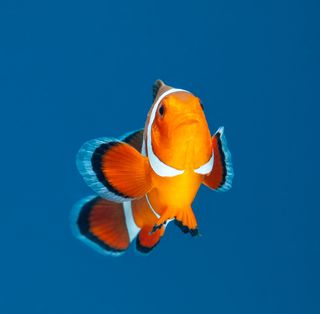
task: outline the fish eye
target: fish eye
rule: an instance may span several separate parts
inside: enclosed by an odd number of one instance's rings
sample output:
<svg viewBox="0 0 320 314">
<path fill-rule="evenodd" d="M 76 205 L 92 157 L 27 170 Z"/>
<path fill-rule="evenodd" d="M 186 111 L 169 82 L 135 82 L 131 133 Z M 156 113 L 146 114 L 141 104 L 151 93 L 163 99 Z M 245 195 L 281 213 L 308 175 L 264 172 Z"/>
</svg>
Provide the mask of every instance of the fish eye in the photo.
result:
<svg viewBox="0 0 320 314">
<path fill-rule="evenodd" d="M 158 111 L 161 117 L 163 117 L 165 111 L 164 106 L 165 105 L 161 104 Z"/>
</svg>

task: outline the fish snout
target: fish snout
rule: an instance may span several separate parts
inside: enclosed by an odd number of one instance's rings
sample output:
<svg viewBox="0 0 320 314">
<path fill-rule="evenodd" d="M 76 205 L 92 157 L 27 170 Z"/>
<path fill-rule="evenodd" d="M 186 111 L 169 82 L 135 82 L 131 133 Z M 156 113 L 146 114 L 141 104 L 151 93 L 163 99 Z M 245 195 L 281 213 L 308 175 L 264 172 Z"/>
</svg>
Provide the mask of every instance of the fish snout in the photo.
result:
<svg viewBox="0 0 320 314">
<path fill-rule="evenodd" d="M 201 123 L 201 119 L 197 114 L 191 113 L 187 113 L 189 114 L 184 114 L 177 118 L 174 124 L 175 128 L 178 128 L 182 126 L 192 125 L 196 124 Z"/>
</svg>

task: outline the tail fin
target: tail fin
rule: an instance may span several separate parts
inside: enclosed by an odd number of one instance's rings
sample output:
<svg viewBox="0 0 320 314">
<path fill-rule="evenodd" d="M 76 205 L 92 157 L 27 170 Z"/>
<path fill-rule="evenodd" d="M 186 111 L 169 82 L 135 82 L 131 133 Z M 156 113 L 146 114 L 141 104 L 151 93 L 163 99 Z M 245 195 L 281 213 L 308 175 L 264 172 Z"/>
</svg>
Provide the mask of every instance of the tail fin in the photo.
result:
<svg viewBox="0 0 320 314">
<path fill-rule="evenodd" d="M 131 241 L 134 239 L 140 230 L 135 223 L 132 213 L 131 202 L 120 203 L 116 203 L 97 196 L 90 196 L 78 202 L 74 207 L 72 211 L 72 225 L 75 236 L 91 247 L 103 254 L 107 254 L 117 256 L 125 252 L 129 246 Z"/>
</svg>

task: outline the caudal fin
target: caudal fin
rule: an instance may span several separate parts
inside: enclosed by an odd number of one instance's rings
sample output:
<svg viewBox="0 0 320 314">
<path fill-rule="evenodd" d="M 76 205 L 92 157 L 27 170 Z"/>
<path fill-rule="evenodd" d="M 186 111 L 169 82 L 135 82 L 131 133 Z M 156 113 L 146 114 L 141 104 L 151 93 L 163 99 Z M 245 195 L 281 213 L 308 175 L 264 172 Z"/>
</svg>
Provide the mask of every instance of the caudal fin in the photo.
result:
<svg viewBox="0 0 320 314">
<path fill-rule="evenodd" d="M 72 226 L 75 236 L 91 247 L 103 254 L 107 254 L 117 256 L 125 252 L 129 246 L 131 241 L 134 239 L 140 230 L 135 223 L 132 213 L 131 202 L 119 203 L 113 202 L 97 196 L 90 196 L 78 202 L 74 207 L 72 211 Z"/>
</svg>

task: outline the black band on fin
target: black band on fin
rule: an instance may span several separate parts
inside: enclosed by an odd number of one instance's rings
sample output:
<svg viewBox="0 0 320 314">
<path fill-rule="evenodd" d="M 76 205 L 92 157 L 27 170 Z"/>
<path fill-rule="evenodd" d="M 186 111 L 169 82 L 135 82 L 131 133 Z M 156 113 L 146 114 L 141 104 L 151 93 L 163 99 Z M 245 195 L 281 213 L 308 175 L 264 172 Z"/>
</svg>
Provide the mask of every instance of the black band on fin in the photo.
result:
<svg viewBox="0 0 320 314">
<path fill-rule="evenodd" d="M 149 254 L 159 243 L 160 241 L 156 243 L 153 247 L 148 247 L 142 246 L 140 242 L 139 237 L 137 237 L 136 240 L 136 250 L 141 253 L 145 254 Z"/>
<path fill-rule="evenodd" d="M 222 147 L 221 134 L 219 131 L 216 135 L 217 139 L 219 152 L 221 157 L 221 160 L 223 171 L 221 180 L 220 185 L 219 187 L 223 186 L 226 180 L 227 171 L 225 161 L 225 155 Z"/>
<path fill-rule="evenodd" d="M 121 140 L 126 143 L 130 145 L 135 148 L 138 152 L 141 152 L 142 148 L 143 138 L 144 129 L 140 129 L 133 132 L 128 133 L 121 137 Z"/>
<path fill-rule="evenodd" d="M 117 195 L 124 198 L 128 198 L 128 196 L 123 194 L 113 187 L 105 177 L 105 176 L 102 171 L 102 165 L 103 157 L 107 150 L 108 150 L 114 146 L 119 144 L 119 142 L 109 142 L 103 144 L 96 148 L 92 156 L 91 160 L 92 168 L 96 175 L 98 179 L 108 190 Z"/>
<path fill-rule="evenodd" d="M 92 210 L 92 209 L 101 198 L 97 196 L 91 200 L 85 203 L 78 209 L 79 211 L 78 216 L 75 222 L 76 222 L 79 232 L 79 233 L 93 243 L 94 243 L 99 246 L 102 250 L 109 252 L 112 254 L 117 254 L 122 253 L 126 250 L 120 250 L 113 248 L 93 234 L 90 229 L 90 214 Z"/>
<path fill-rule="evenodd" d="M 191 229 L 184 225 L 183 224 L 182 222 L 176 219 L 174 221 L 175 225 L 179 227 L 183 233 L 190 233 L 192 237 L 197 236 L 199 236 L 199 232 L 198 228 L 194 229 Z"/>
<path fill-rule="evenodd" d="M 212 139 L 212 142 L 215 159 L 213 169 L 209 175 L 205 177 L 203 183 L 213 190 L 220 191 L 226 191 L 230 189 L 232 185 L 232 182 L 234 174 L 232 164 L 231 155 L 227 145 L 227 141 L 225 136 L 223 127 L 220 127 Z"/>
</svg>

